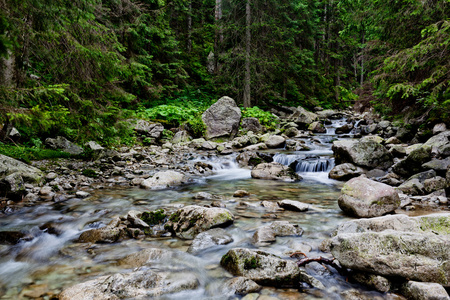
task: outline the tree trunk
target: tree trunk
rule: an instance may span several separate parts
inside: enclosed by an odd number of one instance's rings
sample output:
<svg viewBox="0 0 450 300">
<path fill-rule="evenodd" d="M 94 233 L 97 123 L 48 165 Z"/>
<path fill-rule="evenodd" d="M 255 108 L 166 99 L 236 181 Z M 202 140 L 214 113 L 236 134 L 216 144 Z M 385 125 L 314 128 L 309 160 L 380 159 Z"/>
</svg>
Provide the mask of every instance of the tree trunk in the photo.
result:
<svg viewBox="0 0 450 300">
<path fill-rule="evenodd" d="M 187 47 L 188 52 L 191 52 L 192 48 L 192 1 L 193 0 L 189 1 L 188 10 L 188 15 L 187 24 L 188 28 Z"/>
<path fill-rule="evenodd" d="M 215 68 L 214 66 L 216 74 L 218 71 L 219 44 L 223 42 L 223 38 L 222 25 L 221 26 L 220 21 L 222 18 L 222 0 L 216 0 L 215 9 L 215 24 L 216 26 L 214 44 L 214 54 L 215 64 L 214 62 Z"/>
<path fill-rule="evenodd" d="M 251 98 L 250 83 L 251 79 L 250 68 L 250 56 L 251 30 L 250 32 L 251 19 L 250 0 L 247 0 L 246 5 L 246 37 L 245 41 L 246 45 L 245 58 L 245 69 L 244 90 L 243 101 L 244 107 L 251 107 Z"/>
<path fill-rule="evenodd" d="M 361 56 L 361 70 L 360 79 L 360 83 L 361 87 L 363 85 L 364 77 L 364 50 L 365 36 L 364 27 L 362 30 L 362 38 L 361 42 L 363 46 L 362 45 Z"/>
</svg>

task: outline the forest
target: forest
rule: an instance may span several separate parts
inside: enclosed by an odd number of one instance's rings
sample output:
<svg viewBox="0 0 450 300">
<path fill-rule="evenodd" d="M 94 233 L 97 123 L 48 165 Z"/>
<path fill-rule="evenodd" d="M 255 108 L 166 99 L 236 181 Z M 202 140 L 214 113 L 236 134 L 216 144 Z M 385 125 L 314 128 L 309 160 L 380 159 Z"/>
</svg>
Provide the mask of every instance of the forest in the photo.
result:
<svg viewBox="0 0 450 300">
<path fill-rule="evenodd" d="M 400 120 L 405 114 L 426 115 L 426 120 L 449 120 L 450 104 L 450 1 L 446 0 L 290 0 L 139 0 L 1 0 L 0 5 L 0 122 L 13 124 L 22 133 L 21 142 L 38 148 L 46 137 L 61 135 L 81 143 L 93 139 L 106 146 L 131 145 L 137 141 L 124 120 L 138 118 L 161 122 L 168 129 L 189 123 L 194 134 L 201 135 L 203 128 L 200 115 L 209 105 L 222 96 L 230 96 L 242 107 L 244 116 L 266 116 L 263 110 L 284 106 L 343 108 L 355 105 L 358 110 L 373 108 L 387 118 Z"/>
</svg>

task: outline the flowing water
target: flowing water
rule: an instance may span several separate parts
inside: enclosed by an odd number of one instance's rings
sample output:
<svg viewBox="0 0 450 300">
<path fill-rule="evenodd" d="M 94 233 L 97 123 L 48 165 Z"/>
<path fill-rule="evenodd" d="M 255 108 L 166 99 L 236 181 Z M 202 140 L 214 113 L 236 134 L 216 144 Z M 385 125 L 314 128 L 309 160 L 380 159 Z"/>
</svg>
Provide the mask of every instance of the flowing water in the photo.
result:
<svg viewBox="0 0 450 300">
<path fill-rule="evenodd" d="M 343 215 L 337 205 L 337 200 L 342 183 L 328 179 L 328 172 L 334 165 L 331 148 L 332 141 L 337 138 L 333 131 L 344 120 L 338 120 L 327 126 L 327 133 L 308 139 L 311 151 L 290 152 L 280 151 L 274 155 L 274 160 L 287 165 L 295 164 L 297 172 L 304 178 L 301 182 L 291 183 L 252 179 L 248 169 L 239 168 L 232 155 L 212 158 L 196 158 L 214 165 L 213 176 L 198 178 L 194 183 L 174 189 L 152 191 L 135 188 L 98 190 L 89 198 L 82 200 L 74 198 L 62 203 L 49 203 L 33 207 L 26 207 L 0 219 L 0 230 L 29 232 L 31 237 L 13 246 L 0 245 L 0 299 L 17 299 L 48 294 L 56 294 L 66 287 L 103 275 L 132 271 L 116 262 L 121 258 L 145 248 L 154 247 L 175 251 L 175 255 L 168 261 L 162 261 L 151 266 L 154 270 L 171 270 L 186 269 L 197 274 L 200 282 L 199 289 L 164 296 L 163 299 L 226 299 L 219 287 L 230 275 L 219 266 L 220 259 L 230 249 L 236 247 L 256 248 L 251 243 L 251 238 L 256 229 L 274 220 L 262 218 L 267 212 L 260 204 L 261 200 L 276 201 L 288 198 L 310 204 L 315 208 L 305 212 L 276 212 L 278 219 L 297 224 L 305 230 L 302 237 L 278 237 L 275 244 L 259 248 L 285 258 L 293 251 L 309 252 L 308 257 L 324 255 L 317 249 L 324 238 L 328 238 L 336 226 L 349 218 Z M 233 243 L 204 251 L 195 256 L 185 252 L 191 242 L 171 237 L 136 240 L 126 240 L 121 243 L 92 245 L 73 243 L 83 230 L 105 226 L 113 217 L 125 215 L 130 210 L 148 211 L 163 208 L 176 208 L 187 204 L 208 205 L 212 200 L 192 200 L 195 194 L 202 191 L 221 196 L 226 206 L 236 217 L 234 224 L 226 230 L 233 236 Z M 308 272 L 320 280 L 327 288 L 327 292 L 307 288 L 303 291 L 288 289 L 265 288 L 259 293 L 282 299 L 341 299 L 340 292 L 351 288 L 364 289 L 360 286 L 346 282 L 346 278 L 317 264 L 312 264 L 307 267 Z M 241 189 L 246 190 L 252 194 L 247 198 L 233 198 L 233 192 Z M 58 234 L 39 227 L 47 223 L 53 223 Z M 243 210 L 240 201 L 244 201 L 249 205 Z M 383 295 L 373 292 L 374 297 Z"/>
</svg>

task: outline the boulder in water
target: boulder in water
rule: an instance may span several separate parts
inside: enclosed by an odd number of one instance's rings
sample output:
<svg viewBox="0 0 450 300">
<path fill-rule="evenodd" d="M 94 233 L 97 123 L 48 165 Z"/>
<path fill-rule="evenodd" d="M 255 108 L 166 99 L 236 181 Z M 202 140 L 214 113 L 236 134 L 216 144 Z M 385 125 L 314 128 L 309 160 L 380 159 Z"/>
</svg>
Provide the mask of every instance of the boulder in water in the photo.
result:
<svg viewBox="0 0 450 300">
<path fill-rule="evenodd" d="M 337 180 L 348 180 L 354 177 L 360 176 L 361 175 L 365 173 L 365 170 L 360 167 L 354 165 L 350 163 L 345 163 L 335 166 L 329 173 L 329 178 Z"/>
<path fill-rule="evenodd" d="M 273 162 L 271 163 L 263 163 L 258 165 L 251 171 L 251 175 L 253 178 L 271 180 L 278 180 L 292 182 L 298 181 L 302 179 L 299 175 L 295 173 L 292 169 L 279 163 Z"/>
<path fill-rule="evenodd" d="M 170 171 L 161 171 L 153 175 L 154 176 L 141 182 L 141 187 L 149 189 L 163 189 L 182 184 L 187 181 L 187 177 L 183 174 L 179 172 L 168 170 Z"/>
<path fill-rule="evenodd" d="M 344 185 L 341 191 L 341 195 L 338 200 L 339 207 L 346 213 L 359 217 L 377 217 L 393 211 L 400 206 L 400 199 L 396 190 L 388 185 L 371 180 L 362 175 L 362 176 L 352 179 Z"/>
<path fill-rule="evenodd" d="M 265 142 L 268 148 L 280 148 L 284 147 L 286 140 L 286 139 L 278 135 L 271 135 Z"/>
<path fill-rule="evenodd" d="M 358 166 L 370 168 L 377 168 L 386 169 L 393 165 L 393 156 L 385 147 L 378 143 L 369 139 L 364 139 L 364 138 L 358 141 L 350 140 L 342 140 L 334 141 L 332 148 L 335 158 L 337 164 L 348 163 L 352 163 Z"/>
<path fill-rule="evenodd" d="M 219 245 L 224 245 L 233 242 L 233 239 L 231 235 L 227 233 L 224 229 L 220 228 L 215 228 L 204 232 L 199 233 L 195 238 L 190 246 L 187 251 L 189 253 L 195 254 L 200 252 L 206 249 Z"/>
<path fill-rule="evenodd" d="M 234 137 L 238 131 L 241 118 L 241 111 L 232 98 L 225 96 L 221 98 L 204 112 L 202 116 L 202 119 L 206 126 L 206 138 L 209 139 L 221 137 Z"/>
<path fill-rule="evenodd" d="M 234 221 L 234 217 L 228 209 L 214 207 L 212 208 L 208 208 L 194 205 L 190 205 L 180 209 L 171 215 L 168 221 L 164 227 L 170 231 L 178 237 L 185 239 L 194 239 L 195 236 L 201 232 L 218 227 L 225 227 L 232 224 Z"/>
</svg>

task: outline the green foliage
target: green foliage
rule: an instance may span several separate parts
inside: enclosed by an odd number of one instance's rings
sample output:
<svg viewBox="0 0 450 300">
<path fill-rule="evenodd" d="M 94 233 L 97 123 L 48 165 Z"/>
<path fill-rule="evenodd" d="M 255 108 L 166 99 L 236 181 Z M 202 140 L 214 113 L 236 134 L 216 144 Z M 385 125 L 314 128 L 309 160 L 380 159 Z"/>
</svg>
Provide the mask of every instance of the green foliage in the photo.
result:
<svg viewBox="0 0 450 300">
<path fill-rule="evenodd" d="M 0 154 L 1 154 L 20 160 L 24 162 L 29 163 L 33 160 L 53 159 L 62 158 L 69 158 L 74 157 L 70 154 L 65 152 L 55 150 L 36 148 L 38 147 L 28 147 L 8 144 L 0 143 Z"/>
<path fill-rule="evenodd" d="M 277 118 L 271 113 L 263 110 L 256 106 L 254 106 L 254 107 L 242 109 L 242 118 L 250 117 L 254 117 L 258 119 L 261 125 L 265 126 L 268 130 L 272 130 L 276 129 L 279 122 L 278 118 Z"/>
<path fill-rule="evenodd" d="M 85 169 L 82 171 L 82 175 L 87 176 L 85 177 L 97 178 L 98 176 L 97 172 L 95 170 L 89 169 Z"/>
</svg>

